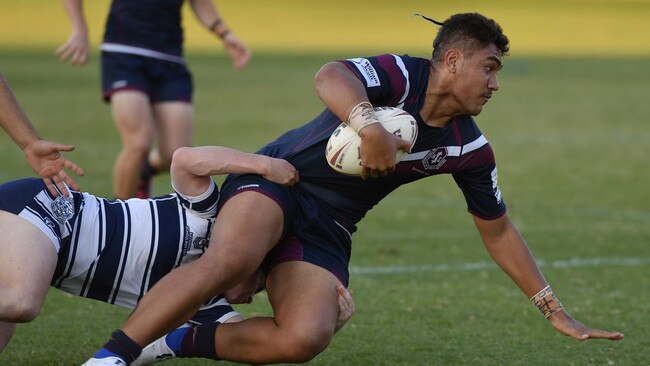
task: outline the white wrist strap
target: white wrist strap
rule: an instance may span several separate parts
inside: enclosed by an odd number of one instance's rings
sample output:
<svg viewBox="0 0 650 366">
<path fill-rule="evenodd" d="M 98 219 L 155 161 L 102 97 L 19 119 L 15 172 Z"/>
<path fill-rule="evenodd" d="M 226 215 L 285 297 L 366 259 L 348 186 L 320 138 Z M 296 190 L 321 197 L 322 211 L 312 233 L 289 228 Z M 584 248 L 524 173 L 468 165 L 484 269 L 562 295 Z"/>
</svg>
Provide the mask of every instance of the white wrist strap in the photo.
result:
<svg viewBox="0 0 650 366">
<path fill-rule="evenodd" d="M 529 299 L 540 311 L 545 318 L 549 318 L 551 315 L 564 309 L 562 305 L 554 294 L 549 284 L 535 295 Z"/>
<path fill-rule="evenodd" d="M 347 123 L 357 134 L 362 129 L 372 124 L 378 123 L 380 122 L 374 112 L 372 104 L 366 101 L 363 101 L 354 106 L 350 112 L 348 118 Z"/>
</svg>

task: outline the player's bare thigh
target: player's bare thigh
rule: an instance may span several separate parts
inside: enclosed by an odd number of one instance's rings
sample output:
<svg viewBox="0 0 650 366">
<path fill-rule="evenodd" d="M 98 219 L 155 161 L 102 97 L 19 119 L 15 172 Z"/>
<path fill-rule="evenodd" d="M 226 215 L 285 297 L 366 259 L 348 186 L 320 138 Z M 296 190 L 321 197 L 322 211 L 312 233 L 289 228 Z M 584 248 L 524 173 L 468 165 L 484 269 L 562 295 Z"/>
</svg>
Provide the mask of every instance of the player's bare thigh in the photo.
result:
<svg viewBox="0 0 650 366">
<path fill-rule="evenodd" d="M 322 335 L 328 337 L 333 335 L 338 317 L 339 307 L 338 307 L 336 286 L 341 283 L 337 277 L 326 269 L 304 261 L 290 261 L 277 264 L 272 269 L 267 278 L 266 286 L 269 299 L 274 311 L 274 318 L 279 327 L 287 327 L 306 334 Z"/>
<path fill-rule="evenodd" d="M 15 322 L 27 322 L 33 320 L 39 313 L 53 274 L 56 267 L 57 257 L 56 250 L 51 240 L 43 232 L 30 222 L 14 214 L 0 210 L 0 264 L 0 321 Z"/>
<path fill-rule="evenodd" d="M 134 148 L 138 148 L 147 152 L 152 144 L 155 129 L 154 118 L 149 98 L 144 92 L 137 90 L 119 90 L 111 95 L 111 109 L 114 120 L 117 126 L 124 145 Z"/>
<path fill-rule="evenodd" d="M 205 253 L 196 261 L 206 263 L 220 272 L 221 277 L 215 278 L 231 279 L 236 282 L 228 282 L 227 287 L 218 289 L 222 292 L 245 280 L 258 269 L 266 255 L 281 237 L 283 228 L 283 212 L 277 202 L 265 195 L 254 191 L 246 191 L 235 195 L 226 202 L 220 211 L 215 221 L 215 225 L 212 231 L 209 246 Z"/>
</svg>

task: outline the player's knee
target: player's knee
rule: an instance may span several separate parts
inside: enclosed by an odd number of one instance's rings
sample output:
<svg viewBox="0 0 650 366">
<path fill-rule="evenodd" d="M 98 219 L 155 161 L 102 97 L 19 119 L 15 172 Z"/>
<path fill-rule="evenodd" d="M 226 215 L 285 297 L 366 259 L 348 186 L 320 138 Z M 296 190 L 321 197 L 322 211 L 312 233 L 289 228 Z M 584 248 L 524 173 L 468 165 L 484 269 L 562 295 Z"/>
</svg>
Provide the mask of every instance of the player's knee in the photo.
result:
<svg viewBox="0 0 650 366">
<path fill-rule="evenodd" d="M 309 330 L 306 329 L 302 331 L 295 331 L 291 334 L 286 336 L 283 349 L 285 353 L 284 357 L 288 362 L 301 363 L 308 362 L 326 349 L 332 339 L 333 332 L 331 330 L 325 329 L 314 331 L 313 329 Z"/>
<path fill-rule="evenodd" d="M 131 139 L 130 141 L 126 141 L 123 148 L 127 153 L 133 156 L 137 156 L 143 159 L 147 156 L 149 152 L 152 147 L 151 141 L 147 139 Z"/>
<path fill-rule="evenodd" d="M 42 302 L 37 299 L 34 299 L 30 296 L 23 294 L 11 294 L 2 301 L 3 306 L 0 312 L 1 315 L 0 320 L 15 323 L 25 323 L 34 320 L 38 315 L 40 313 Z"/>
</svg>

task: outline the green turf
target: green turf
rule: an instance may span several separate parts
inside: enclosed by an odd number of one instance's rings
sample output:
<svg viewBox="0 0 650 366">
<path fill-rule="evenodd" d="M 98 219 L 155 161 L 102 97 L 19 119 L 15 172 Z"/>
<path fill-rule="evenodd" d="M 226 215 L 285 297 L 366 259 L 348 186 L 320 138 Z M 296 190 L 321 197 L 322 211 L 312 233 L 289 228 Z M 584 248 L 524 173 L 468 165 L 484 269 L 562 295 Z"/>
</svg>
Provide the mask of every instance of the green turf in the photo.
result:
<svg viewBox="0 0 650 366">
<path fill-rule="evenodd" d="M 352 284 L 358 311 L 328 349 L 310 363 L 324 365 L 644 365 L 650 358 L 650 331 L 647 323 L 650 312 L 650 199 L 648 162 L 650 98 L 649 58 L 508 58 L 500 74 L 500 89 L 477 120 L 494 149 L 498 161 L 500 185 L 511 215 L 539 260 L 544 259 L 543 271 L 572 315 L 591 326 L 626 332 L 626 340 L 616 343 L 600 341 L 578 342 L 557 334 L 502 272 L 485 264 L 490 264 L 460 193 L 449 177 L 436 177 L 403 187 L 367 215 L 354 239 Z M 188 59 L 195 77 L 196 105 L 195 144 L 222 144 L 251 152 L 283 131 L 306 121 L 323 108 L 313 92 L 313 75 L 324 62 L 346 55 L 287 56 L 256 54 L 250 68 L 241 74 L 230 73 L 226 58 L 191 54 Z M 111 196 L 110 171 L 120 144 L 107 107 L 100 102 L 97 56 L 84 70 L 60 66 L 49 53 L 0 53 L 2 69 L 30 118 L 45 137 L 77 145 L 78 151 L 67 155 L 86 169 L 86 176 L 78 179 L 83 189 L 104 196 Z M 127 311 L 53 291 L 48 296 L 43 312 L 35 322 L 19 327 L 16 336 L 0 358 L 0 365 L 77 365 L 87 358 L 126 317 Z M 4 134 L 0 138 L 0 182 L 31 174 L 19 151 Z M 264 295 L 259 295 L 253 305 L 238 308 L 247 316 L 271 314 Z M 403 273 L 372 273 L 371 269 L 398 266 L 415 271 Z M 156 180 L 155 194 L 170 190 L 167 176 Z M 169 365 L 208 365 L 206 361 L 173 361 Z M 564 267 L 550 264 L 573 259 L 576 263 Z M 616 263 L 620 258 L 640 261 Z M 580 262 L 596 258 L 604 263 Z"/>
</svg>

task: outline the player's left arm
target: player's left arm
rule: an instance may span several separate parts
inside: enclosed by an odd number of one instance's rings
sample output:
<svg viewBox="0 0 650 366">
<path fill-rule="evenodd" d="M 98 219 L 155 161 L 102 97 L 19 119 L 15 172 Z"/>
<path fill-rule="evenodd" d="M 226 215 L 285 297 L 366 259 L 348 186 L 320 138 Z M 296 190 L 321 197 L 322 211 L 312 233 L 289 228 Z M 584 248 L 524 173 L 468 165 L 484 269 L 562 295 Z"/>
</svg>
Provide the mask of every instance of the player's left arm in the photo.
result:
<svg viewBox="0 0 650 366">
<path fill-rule="evenodd" d="M 49 190 L 54 196 L 58 195 L 55 184 L 64 195 L 69 195 L 66 184 L 78 191 L 79 187 L 75 181 L 64 170 L 68 169 L 79 175 L 83 175 L 83 170 L 76 164 L 64 158 L 60 153 L 74 150 L 74 146 L 50 141 L 42 140 L 22 109 L 15 96 L 4 77 L 0 74 L 0 125 L 23 151 L 28 162 L 32 169 L 43 179 Z"/>
<path fill-rule="evenodd" d="M 258 174 L 271 181 L 279 184 L 292 185 L 299 181 L 298 171 L 288 161 L 261 155 L 248 153 L 220 146 L 204 146 L 202 147 L 183 147 L 176 150 L 173 155 L 170 171 L 173 186 L 180 193 L 190 196 L 198 196 L 205 192 L 212 183 L 210 176 L 225 174 Z"/>
<path fill-rule="evenodd" d="M 190 0 L 190 5 L 194 13 L 201 23 L 211 32 L 218 36 L 222 41 L 226 51 L 233 62 L 233 67 L 238 71 L 244 69 L 247 65 L 252 57 L 252 53 L 230 28 L 226 25 L 225 21 L 217 9 L 212 0 Z"/>
<path fill-rule="evenodd" d="M 476 226 L 490 255 L 503 271 L 511 278 L 527 297 L 534 301 L 542 313 L 546 315 L 556 330 L 561 333 L 579 340 L 598 338 L 617 340 L 623 339 L 623 334 L 619 332 L 612 332 L 590 328 L 572 318 L 552 293 L 534 258 L 524 239 L 506 213 L 502 216 L 493 220 L 486 220 L 473 216 Z"/>
</svg>

